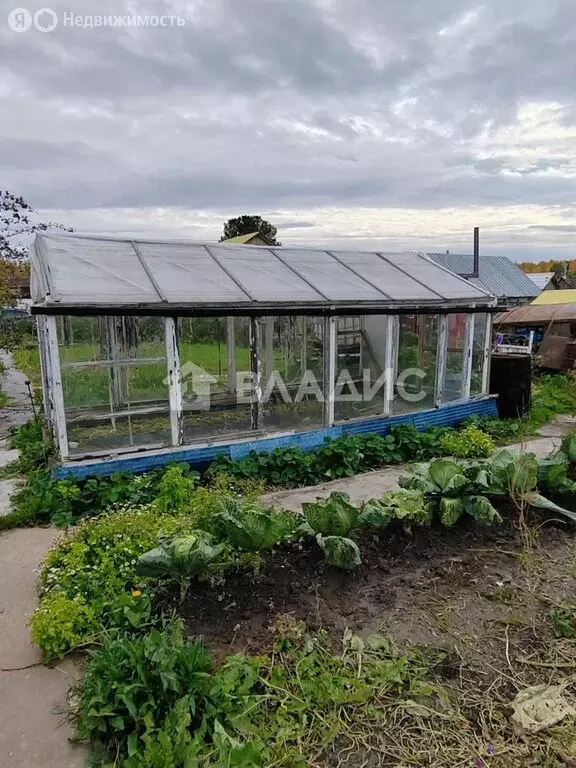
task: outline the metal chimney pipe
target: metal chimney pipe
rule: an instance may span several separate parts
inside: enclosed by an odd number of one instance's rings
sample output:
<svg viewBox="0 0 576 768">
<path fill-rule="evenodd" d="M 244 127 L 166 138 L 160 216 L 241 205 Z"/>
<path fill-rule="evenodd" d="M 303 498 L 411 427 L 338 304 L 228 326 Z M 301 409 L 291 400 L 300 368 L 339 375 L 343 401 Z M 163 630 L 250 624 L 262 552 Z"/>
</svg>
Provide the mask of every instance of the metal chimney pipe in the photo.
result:
<svg viewBox="0 0 576 768">
<path fill-rule="evenodd" d="M 479 227 L 474 227 L 474 239 L 473 262 L 473 270 L 472 277 L 477 278 L 479 277 Z"/>
</svg>

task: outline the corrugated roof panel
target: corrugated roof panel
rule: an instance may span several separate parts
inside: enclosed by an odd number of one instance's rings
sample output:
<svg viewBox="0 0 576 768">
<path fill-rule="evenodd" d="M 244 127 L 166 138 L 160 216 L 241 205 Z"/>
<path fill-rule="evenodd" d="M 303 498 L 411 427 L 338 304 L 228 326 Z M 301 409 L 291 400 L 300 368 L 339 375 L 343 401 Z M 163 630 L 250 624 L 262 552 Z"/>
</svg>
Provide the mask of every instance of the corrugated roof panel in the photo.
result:
<svg viewBox="0 0 576 768">
<path fill-rule="evenodd" d="M 282 247 L 273 250 L 283 260 L 312 283 L 329 299 L 335 301 L 356 300 L 379 301 L 387 296 L 376 289 L 365 279 L 338 261 L 338 253 L 335 257 L 326 251 L 319 251 Z"/>
<path fill-rule="evenodd" d="M 576 321 L 576 303 L 571 303 L 567 304 L 550 304 L 546 305 L 532 304 L 514 308 L 505 313 L 501 313 L 495 316 L 494 321 L 495 325 L 546 325 L 552 321 L 557 322 L 572 322 Z"/>
<path fill-rule="evenodd" d="M 188 302 L 192 293 L 200 300 L 207 302 L 236 302 L 249 301 L 248 297 L 214 259 L 203 245 L 158 244 L 141 242 L 137 246 L 159 287 L 169 301 Z"/>
<path fill-rule="evenodd" d="M 485 290 L 499 298 L 533 298 L 539 294 L 539 290 L 519 266 L 506 257 L 481 255 L 479 263 L 479 279 L 473 279 L 474 282 Z M 473 270 L 473 256 L 469 254 L 441 253 L 430 253 L 426 254 L 437 263 L 455 273 L 461 275 L 471 274 Z"/>
<path fill-rule="evenodd" d="M 42 235 L 49 256 L 47 260 L 48 280 L 55 294 L 61 302 L 86 303 L 101 301 L 104 296 L 108 302 L 116 301 L 120 304 L 127 302 L 143 303 L 158 301 L 158 296 L 145 270 L 139 262 L 131 242 L 90 239 L 79 240 L 61 235 Z"/>
<path fill-rule="evenodd" d="M 394 254 L 394 263 L 416 279 L 424 284 L 431 290 L 443 297 L 448 299 L 467 296 L 473 299 L 477 297 L 477 289 L 466 281 L 443 270 L 438 270 L 436 264 L 422 255 L 408 252 Z M 481 290 L 483 286 L 478 286 Z M 381 254 L 386 257 L 385 253 Z"/>
<path fill-rule="evenodd" d="M 72 310 L 144 311 L 148 309 L 193 312 L 205 308 L 211 313 L 258 312 L 274 313 L 276 308 L 284 310 L 294 304 L 294 311 L 314 313 L 329 308 L 341 312 L 401 310 L 403 303 L 407 309 L 464 309 L 472 305 L 479 308 L 493 306 L 496 300 L 472 284 L 442 269 L 422 254 L 365 252 L 193 243 L 178 241 L 124 240 L 91 236 L 40 233 L 36 236 L 32 256 L 32 284 L 34 289 L 35 313 L 51 307 L 68 307 Z"/>
<path fill-rule="evenodd" d="M 565 289 L 563 290 L 555 290 L 545 291 L 532 302 L 532 306 L 537 305 L 554 305 L 576 303 L 576 289 Z"/>
<path fill-rule="evenodd" d="M 403 272 L 377 253 L 353 252 L 336 252 L 339 259 L 367 278 L 379 289 L 395 301 L 406 300 L 440 301 L 442 297 Z M 386 254 L 387 259 L 397 258 L 400 254 Z"/>
<path fill-rule="evenodd" d="M 555 274 L 554 272 L 547 272 L 545 273 L 526 273 L 528 278 L 536 285 L 536 287 L 543 291 L 553 278 Z"/>
<path fill-rule="evenodd" d="M 225 269 L 244 287 L 246 291 L 255 301 L 262 302 L 270 301 L 285 302 L 321 301 L 325 298 L 310 285 L 276 257 L 271 249 L 263 246 L 245 247 L 215 245 L 208 248 L 220 261 Z"/>
</svg>

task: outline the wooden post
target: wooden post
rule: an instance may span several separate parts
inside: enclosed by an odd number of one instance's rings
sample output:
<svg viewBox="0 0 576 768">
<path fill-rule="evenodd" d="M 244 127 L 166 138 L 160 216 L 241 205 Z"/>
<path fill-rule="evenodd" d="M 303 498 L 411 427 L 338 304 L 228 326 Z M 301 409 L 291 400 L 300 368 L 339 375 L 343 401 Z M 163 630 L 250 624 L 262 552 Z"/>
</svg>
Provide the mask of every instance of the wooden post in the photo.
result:
<svg viewBox="0 0 576 768">
<path fill-rule="evenodd" d="M 66 460 L 69 456 L 69 450 L 67 433 L 65 407 L 61 374 L 57 332 L 56 317 L 50 315 L 45 317 L 46 352 L 47 352 L 49 392 L 51 407 L 53 411 L 54 425 L 59 451 L 62 460 Z"/>
<path fill-rule="evenodd" d="M 301 337 L 300 360 L 301 375 L 304 375 L 308 367 L 307 362 L 308 353 L 307 350 L 307 316 L 300 316 L 301 328 Z"/>
<path fill-rule="evenodd" d="M 448 315 L 440 315 L 439 322 L 437 353 L 436 384 L 435 404 L 438 408 L 442 403 L 445 376 L 446 371 L 448 344 Z"/>
<path fill-rule="evenodd" d="M 274 349 L 273 345 L 274 339 L 274 323 L 275 319 L 274 316 L 267 316 L 265 319 L 265 337 L 264 341 L 265 349 L 265 373 L 266 381 L 268 382 L 274 370 Z"/>
<path fill-rule="evenodd" d="M 40 364 L 43 395 L 43 400 L 45 404 L 45 411 L 48 424 L 51 434 L 55 436 L 55 430 L 53 420 L 53 414 L 51 406 L 48 379 L 48 370 L 46 344 L 46 337 L 44 328 L 45 320 L 45 316 L 39 315 L 36 318 L 36 325 L 39 348 L 40 356 Z"/>
<path fill-rule="evenodd" d="M 491 360 L 492 338 L 493 317 L 491 313 L 487 313 L 486 328 L 483 361 L 482 386 L 482 394 L 489 394 L 490 382 L 490 368 Z"/>
<path fill-rule="evenodd" d="M 384 393 L 384 415 L 391 415 L 393 407 L 395 383 L 397 378 L 398 362 L 399 319 L 398 315 L 391 315 L 387 317 L 385 357 L 385 369 L 386 375 Z"/>
<path fill-rule="evenodd" d="M 227 374 L 228 390 L 230 394 L 234 394 L 236 391 L 236 358 L 235 349 L 236 345 L 235 340 L 235 326 L 234 317 L 227 317 L 227 351 L 228 369 Z"/>
<path fill-rule="evenodd" d="M 328 428 L 333 426 L 334 420 L 335 405 L 334 400 L 336 369 L 337 341 L 336 340 L 336 317 L 330 316 L 324 318 L 323 339 L 323 352 L 324 374 L 323 388 L 324 394 L 324 426 Z"/>
<path fill-rule="evenodd" d="M 464 353 L 462 383 L 461 397 L 466 399 L 470 398 L 471 384 L 473 353 L 473 348 L 475 325 L 475 314 L 469 312 L 466 316 Z"/>
<path fill-rule="evenodd" d="M 183 405 L 182 390 L 182 376 L 180 362 L 177 331 L 177 319 L 173 317 L 165 317 L 165 338 L 167 362 L 167 372 L 171 433 L 171 444 L 176 447 L 184 443 Z"/>
<path fill-rule="evenodd" d="M 252 390 L 251 425 L 251 430 L 260 430 L 262 427 L 262 377 L 261 344 L 261 334 L 260 327 L 261 319 L 256 317 L 250 317 L 250 351 L 252 379 L 253 377 Z"/>
</svg>

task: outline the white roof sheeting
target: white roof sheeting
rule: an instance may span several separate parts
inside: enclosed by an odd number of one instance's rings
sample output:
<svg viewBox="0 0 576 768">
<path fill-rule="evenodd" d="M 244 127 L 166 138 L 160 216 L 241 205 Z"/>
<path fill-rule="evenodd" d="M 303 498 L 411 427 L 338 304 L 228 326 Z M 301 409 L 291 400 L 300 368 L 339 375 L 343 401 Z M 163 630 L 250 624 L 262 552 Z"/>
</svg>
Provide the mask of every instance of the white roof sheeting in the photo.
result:
<svg viewBox="0 0 576 768">
<path fill-rule="evenodd" d="M 553 272 L 546 272 L 542 273 L 526 273 L 527 277 L 535 284 L 540 291 L 544 291 L 556 274 Z"/>
<path fill-rule="evenodd" d="M 41 233 L 36 236 L 31 261 L 31 289 L 35 313 L 90 310 L 120 314 L 127 311 L 204 312 L 256 312 L 293 309 L 298 312 L 332 309 L 339 311 L 413 309 L 490 307 L 496 304 L 493 296 L 434 262 L 423 253 L 381 253 L 286 247 L 245 246 L 175 241 L 128 240 L 56 233 Z"/>
</svg>

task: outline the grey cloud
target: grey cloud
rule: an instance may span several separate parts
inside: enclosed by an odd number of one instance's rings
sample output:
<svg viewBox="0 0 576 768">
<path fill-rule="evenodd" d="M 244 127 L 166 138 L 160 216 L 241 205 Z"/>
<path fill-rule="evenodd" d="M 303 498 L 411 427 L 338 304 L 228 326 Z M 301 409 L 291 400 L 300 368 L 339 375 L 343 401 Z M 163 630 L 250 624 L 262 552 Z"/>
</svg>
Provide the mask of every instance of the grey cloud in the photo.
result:
<svg viewBox="0 0 576 768">
<path fill-rule="evenodd" d="M 318 206 L 439 208 L 443 207 L 521 205 L 569 206 L 575 197 L 569 172 L 575 158 L 569 139 L 550 137 L 541 155 L 517 166 L 514 146 L 480 152 L 480 137 L 493 136 L 500 126 L 515 126 L 519 109 L 531 103 L 558 103 L 560 124 L 568 128 L 576 123 L 576 101 L 573 91 L 576 68 L 576 7 L 571 0 L 524 0 L 407 0 L 401 3 L 388 0 L 215 0 L 192 4 L 184 26 L 164 29 L 59 29 L 49 34 L 0 32 L 0 171 L 4 183 L 40 207 L 68 209 L 170 206 L 201 210 L 285 208 L 310 212 Z M 182 4 L 78 0 L 76 14 L 182 13 Z M 314 220 L 285 227 L 315 227 Z"/>
</svg>

